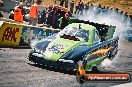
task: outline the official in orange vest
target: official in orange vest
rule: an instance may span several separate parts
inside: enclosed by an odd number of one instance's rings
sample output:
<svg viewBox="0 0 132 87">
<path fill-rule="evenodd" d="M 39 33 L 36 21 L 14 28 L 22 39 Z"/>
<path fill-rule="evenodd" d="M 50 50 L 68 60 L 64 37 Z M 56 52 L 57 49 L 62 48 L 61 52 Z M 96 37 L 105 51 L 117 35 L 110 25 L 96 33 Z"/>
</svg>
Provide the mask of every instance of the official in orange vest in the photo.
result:
<svg viewBox="0 0 132 87">
<path fill-rule="evenodd" d="M 18 7 L 15 8 L 14 13 L 14 20 L 18 22 L 23 22 L 23 3 L 20 3 Z"/>
<path fill-rule="evenodd" d="M 31 25 L 36 26 L 38 17 L 38 11 L 39 9 L 38 4 L 39 6 L 42 2 L 42 0 L 37 0 L 36 3 L 31 6 L 30 11 L 30 17 L 29 24 L 33 24 Z"/>
</svg>

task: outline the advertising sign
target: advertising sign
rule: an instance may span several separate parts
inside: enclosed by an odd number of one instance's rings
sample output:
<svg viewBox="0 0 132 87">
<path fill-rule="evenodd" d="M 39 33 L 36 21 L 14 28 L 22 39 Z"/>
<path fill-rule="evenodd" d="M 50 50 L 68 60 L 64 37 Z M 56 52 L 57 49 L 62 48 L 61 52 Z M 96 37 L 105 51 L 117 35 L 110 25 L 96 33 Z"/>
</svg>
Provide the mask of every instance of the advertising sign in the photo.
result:
<svg viewBox="0 0 132 87">
<path fill-rule="evenodd" d="M 0 27 L 0 46 L 14 46 L 14 47 L 19 45 L 20 38 L 22 30 L 22 26 L 20 25 L 5 23 Z"/>
</svg>

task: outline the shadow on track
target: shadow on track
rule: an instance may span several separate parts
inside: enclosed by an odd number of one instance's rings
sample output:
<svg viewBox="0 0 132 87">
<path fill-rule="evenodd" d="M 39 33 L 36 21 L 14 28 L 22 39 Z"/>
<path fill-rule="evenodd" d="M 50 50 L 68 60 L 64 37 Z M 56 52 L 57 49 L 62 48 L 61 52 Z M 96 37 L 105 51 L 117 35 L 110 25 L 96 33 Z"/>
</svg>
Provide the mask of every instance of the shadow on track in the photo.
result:
<svg viewBox="0 0 132 87">
<path fill-rule="evenodd" d="M 62 73 L 72 75 L 76 75 L 76 71 L 67 70 L 65 69 L 61 69 L 56 67 L 43 65 L 36 64 L 30 63 L 26 63 L 28 64 L 32 66 L 33 66 L 44 69 L 51 71 Z"/>
</svg>

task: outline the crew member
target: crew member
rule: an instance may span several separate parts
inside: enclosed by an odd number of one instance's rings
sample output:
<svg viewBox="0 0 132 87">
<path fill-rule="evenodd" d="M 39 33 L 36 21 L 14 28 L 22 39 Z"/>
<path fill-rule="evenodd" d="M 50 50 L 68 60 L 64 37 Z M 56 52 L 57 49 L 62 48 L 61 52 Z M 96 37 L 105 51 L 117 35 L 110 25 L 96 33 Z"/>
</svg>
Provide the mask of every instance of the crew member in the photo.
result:
<svg viewBox="0 0 132 87">
<path fill-rule="evenodd" d="M 30 17 L 29 24 L 33 24 L 31 25 L 36 26 L 37 22 L 38 14 L 39 7 L 38 4 L 39 6 L 42 2 L 42 0 L 37 0 L 36 3 L 31 6 L 30 11 Z"/>
<path fill-rule="evenodd" d="M 20 3 L 19 6 L 16 7 L 14 11 L 14 20 L 18 22 L 23 22 L 23 16 L 24 18 L 23 14 L 24 16 L 23 9 L 23 3 Z"/>
</svg>

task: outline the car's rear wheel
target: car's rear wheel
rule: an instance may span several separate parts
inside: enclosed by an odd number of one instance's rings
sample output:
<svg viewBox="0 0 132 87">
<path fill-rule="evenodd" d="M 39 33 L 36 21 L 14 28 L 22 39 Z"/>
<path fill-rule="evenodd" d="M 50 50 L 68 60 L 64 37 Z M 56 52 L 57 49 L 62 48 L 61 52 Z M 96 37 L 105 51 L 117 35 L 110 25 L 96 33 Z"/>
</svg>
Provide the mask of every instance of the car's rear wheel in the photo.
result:
<svg viewBox="0 0 132 87">
<path fill-rule="evenodd" d="M 118 46 L 115 47 L 115 48 L 110 51 L 108 58 L 113 59 L 114 58 L 118 51 Z"/>
<path fill-rule="evenodd" d="M 93 66 L 92 69 L 92 73 L 97 73 L 99 71 L 97 67 L 95 66 Z"/>
</svg>

